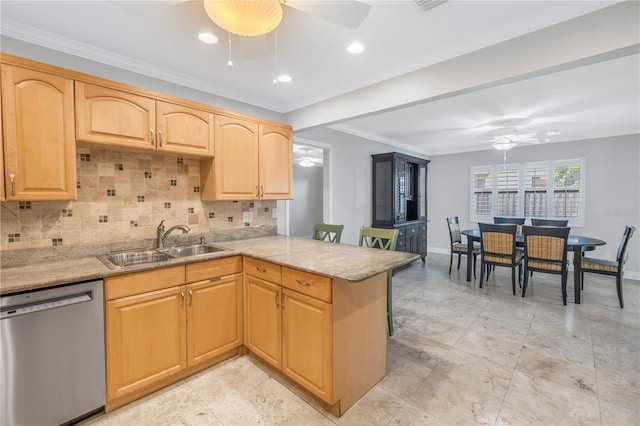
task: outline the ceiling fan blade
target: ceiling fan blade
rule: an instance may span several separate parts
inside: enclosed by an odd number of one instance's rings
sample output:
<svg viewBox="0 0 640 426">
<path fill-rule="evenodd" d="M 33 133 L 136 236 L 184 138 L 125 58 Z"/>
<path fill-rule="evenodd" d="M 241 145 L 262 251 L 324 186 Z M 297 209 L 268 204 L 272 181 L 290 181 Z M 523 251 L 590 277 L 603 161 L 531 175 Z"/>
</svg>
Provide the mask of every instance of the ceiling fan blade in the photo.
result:
<svg viewBox="0 0 640 426">
<path fill-rule="evenodd" d="M 364 21 L 369 13 L 371 6 L 365 3 L 355 0 L 326 1 L 326 0 L 313 1 L 303 0 L 286 0 L 285 5 L 336 24 L 343 27 L 353 30 L 359 27 Z"/>
</svg>

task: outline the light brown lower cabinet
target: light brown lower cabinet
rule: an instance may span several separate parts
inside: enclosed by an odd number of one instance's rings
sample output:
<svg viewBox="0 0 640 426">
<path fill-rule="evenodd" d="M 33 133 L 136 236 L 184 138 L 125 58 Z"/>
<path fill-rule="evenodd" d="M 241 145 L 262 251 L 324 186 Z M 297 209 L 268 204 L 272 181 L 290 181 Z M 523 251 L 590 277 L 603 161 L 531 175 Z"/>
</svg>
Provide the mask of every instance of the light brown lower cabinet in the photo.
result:
<svg viewBox="0 0 640 426">
<path fill-rule="evenodd" d="M 380 380 L 384 377 L 386 366 L 386 272 L 356 283 L 327 277 L 248 257 L 233 256 L 224 258 L 105 278 L 107 412 L 112 410 L 223 360 L 244 352 L 243 346 L 290 381 L 313 396 L 333 414 L 340 416 Z"/>
<path fill-rule="evenodd" d="M 222 360 L 237 354 L 242 344 L 242 262 L 239 256 L 105 278 L 106 306 L 106 340 L 107 412 Z"/>
<path fill-rule="evenodd" d="M 188 366 L 193 367 L 213 359 L 229 351 L 239 347 L 243 344 L 242 321 L 242 263 L 241 258 L 237 256 L 223 261 L 217 260 L 186 265 L 187 281 L 191 281 L 195 274 L 198 281 L 187 285 L 188 306 L 187 311 L 187 350 Z M 225 266 L 230 270 L 213 272 L 209 269 Z M 225 275 L 213 275 L 217 273 Z"/>
<path fill-rule="evenodd" d="M 244 263 L 245 283 L 245 344 L 249 351 L 322 402 L 333 414 L 340 416 L 386 374 L 386 274 L 381 274 L 357 283 L 322 276 L 251 258 L 245 257 Z"/>
</svg>

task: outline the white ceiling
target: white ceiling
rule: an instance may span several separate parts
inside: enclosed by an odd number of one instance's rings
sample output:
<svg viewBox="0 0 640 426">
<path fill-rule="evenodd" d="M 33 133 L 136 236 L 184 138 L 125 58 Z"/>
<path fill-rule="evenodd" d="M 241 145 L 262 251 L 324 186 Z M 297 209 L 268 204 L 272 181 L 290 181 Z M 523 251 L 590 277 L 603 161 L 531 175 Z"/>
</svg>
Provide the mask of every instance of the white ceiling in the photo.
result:
<svg viewBox="0 0 640 426">
<path fill-rule="evenodd" d="M 0 5 L 1 35 L 10 37 L 157 78 L 289 115 L 335 97 L 512 39 L 613 5 L 618 1 L 449 1 L 424 13 L 413 1 L 367 1 L 371 11 L 359 29 L 351 30 L 287 6 L 277 33 L 277 61 L 274 61 L 275 32 L 256 40 L 232 36 L 233 68 L 226 67 L 228 56 L 227 35 L 208 19 L 201 1 L 21 1 L 1 0 Z M 501 117 L 530 117 L 532 122 L 518 129 L 525 133 L 557 129 L 561 134 L 551 138 L 555 142 L 616 135 L 640 133 L 640 63 L 637 52 L 585 65 L 456 95 L 386 109 L 382 112 L 371 111 L 358 117 L 345 113 L 343 119 L 333 117 L 324 124 L 338 130 L 393 144 L 428 155 L 490 148 L 493 128 L 483 124 Z M 217 45 L 205 45 L 197 40 L 197 34 L 205 30 L 213 32 L 220 40 Z M 360 41 L 367 47 L 361 55 L 346 54 L 345 46 L 352 41 Z M 274 74 L 287 73 L 293 77 L 292 83 L 272 85 Z"/>
</svg>

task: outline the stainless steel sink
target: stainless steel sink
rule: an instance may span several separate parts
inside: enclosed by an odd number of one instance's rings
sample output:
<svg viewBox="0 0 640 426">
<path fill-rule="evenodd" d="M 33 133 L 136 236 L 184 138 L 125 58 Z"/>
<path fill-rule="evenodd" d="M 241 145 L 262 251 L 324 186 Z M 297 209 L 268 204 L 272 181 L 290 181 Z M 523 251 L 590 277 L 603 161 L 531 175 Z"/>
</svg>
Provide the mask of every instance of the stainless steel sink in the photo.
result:
<svg viewBox="0 0 640 426">
<path fill-rule="evenodd" d="M 188 245 L 169 247 L 166 249 L 169 254 L 175 257 L 182 257 L 195 256 L 204 254 L 208 254 L 223 251 L 227 249 L 214 246 L 203 244 L 194 244 L 192 245 Z"/>
<path fill-rule="evenodd" d="M 106 259 L 115 265 L 122 267 L 164 261 L 174 258 L 174 256 L 170 255 L 166 250 L 142 249 L 137 249 L 135 250 L 131 250 L 107 253 Z"/>
<path fill-rule="evenodd" d="M 98 257 L 106 266 L 112 269 L 119 267 L 124 267 L 165 261 L 177 258 L 182 258 L 208 254 L 228 250 L 220 247 L 204 244 L 191 244 L 178 246 L 168 247 L 161 249 L 144 249 L 144 248 L 111 252 Z"/>
</svg>

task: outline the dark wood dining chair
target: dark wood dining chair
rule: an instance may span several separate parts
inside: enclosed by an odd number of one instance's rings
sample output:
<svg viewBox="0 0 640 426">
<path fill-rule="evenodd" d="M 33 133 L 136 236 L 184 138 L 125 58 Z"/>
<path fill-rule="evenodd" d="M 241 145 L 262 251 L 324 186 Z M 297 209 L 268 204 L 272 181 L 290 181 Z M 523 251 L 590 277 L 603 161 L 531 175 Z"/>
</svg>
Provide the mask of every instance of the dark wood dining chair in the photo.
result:
<svg viewBox="0 0 640 426">
<path fill-rule="evenodd" d="M 449 275 L 451 274 L 453 258 L 454 254 L 457 254 L 458 258 L 458 271 L 460 268 L 462 254 L 467 256 L 469 240 L 465 243 L 463 243 L 459 224 L 459 220 L 457 216 L 453 217 L 448 217 L 447 221 L 450 237 L 451 246 Z M 470 242 L 473 244 L 472 254 L 473 252 L 473 264 L 474 280 L 476 277 L 476 272 L 477 256 L 480 251 L 480 245 L 474 242 Z"/>
<path fill-rule="evenodd" d="M 316 240 L 326 241 L 336 243 L 340 243 L 341 235 L 344 227 L 341 223 L 340 225 L 335 224 L 315 223 L 314 226 L 312 238 Z"/>
<path fill-rule="evenodd" d="M 624 267 L 628 257 L 628 244 L 636 229 L 634 226 L 626 225 L 621 242 L 618 249 L 615 261 L 603 259 L 584 257 L 582 261 L 581 273 L 582 271 L 581 281 L 584 287 L 584 272 L 591 273 L 616 276 L 616 285 L 620 308 L 624 308 L 622 285 L 622 278 L 624 274 Z"/>
<path fill-rule="evenodd" d="M 567 240 L 571 229 L 567 227 L 535 226 L 523 226 L 524 244 L 524 279 L 522 287 L 522 297 L 525 297 L 529 278 L 528 272 L 534 271 L 551 274 L 561 275 L 561 284 L 563 304 L 566 305 L 567 293 L 568 266 L 567 257 Z"/>
<path fill-rule="evenodd" d="M 516 217 L 506 217 L 494 216 L 494 224 L 509 224 L 524 225 L 526 218 Z"/>
<path fill-rule="evenodd" d="M 399 232 L 397 229 L 387 229 L 364 227 L 364 226 L 360 228 L 359 245 L 363 247 L 375 248 L 393 251 L 396 249 L 396 245 Z M 393 336 L 394 329 L 393 328 L 392 290 L 392 269 L 387 272 L 387 309 L 388 331 L 389 336 Z"/>
<path fill-rule="evenodd" d="M 512 283 L 513 295 L 516 295 L 515 282 L 516 267 L 518 267 L 518 277 L 520 283 L 522 276 L 522 261 L 524 257 L 524 253 L 520 250 L 516 250 L 516 242 L 517 224 L 499 224 L 479 223 L 479 227 L 481 236 L 481 271 L 479 287 L 482 288 L 485 271 L 487 271 L 487 278 L 488 280 L 489 267 L 499 266 L 512 268 Z"/>
<path fill-rule="evenodd" d="M 532 227 L 533 226 L 546 226 L 563 227 L 567 227 L 568 225 L 569 220 L 567 219 L 547 219 L 535 218 L 531 218 Z"/>
</svg>

